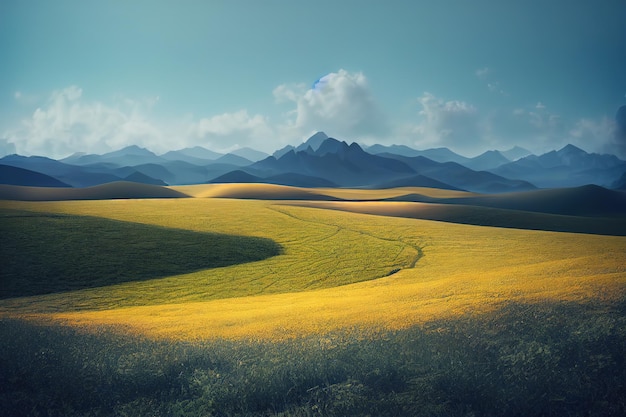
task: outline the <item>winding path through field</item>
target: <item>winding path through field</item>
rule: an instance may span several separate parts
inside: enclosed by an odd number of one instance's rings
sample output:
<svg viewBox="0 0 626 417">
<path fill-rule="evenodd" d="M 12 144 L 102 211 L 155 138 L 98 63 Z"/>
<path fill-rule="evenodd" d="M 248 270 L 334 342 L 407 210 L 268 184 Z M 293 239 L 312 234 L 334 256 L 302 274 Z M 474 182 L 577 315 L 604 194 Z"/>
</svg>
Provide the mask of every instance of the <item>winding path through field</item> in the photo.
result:
<svg viewBox="0 0 626 417">
<path fill-rule="evenodd" d="M 257 262 L 153 280 L 45 296 L 9 299 L 0 302 L 0 314 L 57 321 L 90 329 L 105 325 L 158 338 L 192 339 L 197 338 L 281 338 L 355 328 L 373 331 L 403 328 L 431 320 L 490 311 L 510 301 L 527 302 L 580 301 L 624 297 L 626 285 L 626 238 L 473 226 L 412 219 L 387 217 L 284 205 L 278 201 L 195 198 L 170 200 L 133 200 L 38 203 L 2 203 L 20 209 L 94 216 L 184 229 L 271 238 L 286 248 L 282 255 Z"/>
</svg>

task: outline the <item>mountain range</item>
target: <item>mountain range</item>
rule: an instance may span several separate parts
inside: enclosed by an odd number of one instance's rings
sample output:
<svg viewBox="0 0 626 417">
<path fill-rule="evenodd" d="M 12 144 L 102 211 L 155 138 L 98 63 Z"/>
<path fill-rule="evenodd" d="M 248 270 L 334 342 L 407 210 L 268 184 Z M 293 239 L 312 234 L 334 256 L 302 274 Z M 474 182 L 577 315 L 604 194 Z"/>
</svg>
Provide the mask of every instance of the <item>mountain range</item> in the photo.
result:
<svg viewBox="0 0 626 417">
<path fill-rule="evenodd" d="M 304 187 L 359 187 L 363 188 L 428 187 L 487 193 L 527 191 L 539 188 L 577 187 L 589 184 L 618 189 L 626 187 L 626 162 L 613 155 L 590 153 L 571 145 L 537 156 L 519 146 L 505 151 L 490 150 L 471 159 L 444 148 L 418 150 L 402 145 L 378 145 L 364 146 L 331 138 L 319 131 L 306 141 L 296 146 L 289 145 L 269 155 L 249 148 L 243 148 L 224 155 L 199 146 L 172 151 L 159 155 L 139 146 L 131 146 L 101 155 L 80 153 L 58 160 L 37 156 L 8 155 L 0 159 L 0 184 L 51 187 L 88 187 L 122 180 L 154 185 L 176 185 L 231 182 L 266 183 Z"/>
</svg>

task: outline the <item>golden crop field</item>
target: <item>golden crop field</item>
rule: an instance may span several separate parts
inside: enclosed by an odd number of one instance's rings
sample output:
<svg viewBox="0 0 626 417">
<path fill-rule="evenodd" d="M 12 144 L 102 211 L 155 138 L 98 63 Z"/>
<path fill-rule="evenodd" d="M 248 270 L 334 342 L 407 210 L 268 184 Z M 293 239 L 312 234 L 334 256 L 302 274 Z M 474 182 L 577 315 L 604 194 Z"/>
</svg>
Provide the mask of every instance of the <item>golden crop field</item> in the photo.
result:
<svg viewBox="0 0 626 417">
<path fill-rule="evenodd" d="M 0 316 L 57 322 L 88 329 L 106 325 L 155 338 L 186 340 L 224 338 L 263 339 L 273 340 L 359 328 L 360 334 L 405 328 L 443 318 L 476 315 L 493 310 L 510 302 L 537 303 L 556 301 L 618 300 L 624 297 L 626 286 L 626 237 L 508 229 L 362 214 L 288 205 L 287 202 L 217 198 L 189 198 L 185 199 L 40 202 L 2 202 L 3 208 L 99 217 L 188 230 L 270 238 L 283 247 L 283 253 L 265 260 L 156 279 L 54 294 L 0 300 Z M 336 190 L 341 198 L 366 199 L 377 197 L 372 192 Z M 215 196 L 216 188 L 206 187 L 186 192 L 201 197 Z M 385 197 L 400 192 L 386 190 Z"/>
</svg>

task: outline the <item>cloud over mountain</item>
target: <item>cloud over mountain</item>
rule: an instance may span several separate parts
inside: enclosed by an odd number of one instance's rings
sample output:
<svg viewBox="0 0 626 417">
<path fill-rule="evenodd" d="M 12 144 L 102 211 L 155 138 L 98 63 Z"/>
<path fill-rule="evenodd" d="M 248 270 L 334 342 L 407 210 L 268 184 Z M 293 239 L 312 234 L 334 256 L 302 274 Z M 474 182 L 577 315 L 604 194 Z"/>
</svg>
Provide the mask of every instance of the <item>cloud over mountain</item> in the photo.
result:
<svg viewBox="0 0 626 417">
<path fill-rule="evenodd" d="M 266 117 L 258 114 L 250 116 L 247 110 L 239 110 L 238 112 L 226 113 L 210 117 L 201 118 L 199 121 L 190 123 L 188 133 L 191 138 L 187 138 L 186 146 L 197 144 L 212 144 L 217 149 L 232 148 L 237 145 L 242 146 L 259 146 L 275 135 Z M 230 144 L 225 147 L 224 144 Z"/>
<path fill-rule="evenodd" d="M 66 88 L 52 92 L 46 104 L 36 108 L 30 117 L 22 120 L 19 126 L 4 133 L 8 140 L 15 145 L 17 152 L 29 154 L 34 153 L 55 156 L 64 156 L 79 150 L 88 150 L 94 152 L 104 152 L 130 144 L 148 145 L 159 141 L 162 135 L 161 130 L 150 121 L 145 114 L 146 104 L 130 100 L 126 100 L 116 106 L 109 106 L 100 102 L 83 100 L 83 90 L 76 86 L 71 86 Z"/>
<path fill-rule="evenodd" d="M 349 72 L 341 68 L 339 71 L 330 73 L 318 79 L 310 89 L 304 89 L 302 85 L 280 85 L 274 91 L 274 96 L 278 100 L 295 102 L 296 108 L 292 114 L 296 117 L 292 121 L 292 125 L 298 132 L 305 133 L 321 130 L 333 135 L 352 140 L 367 136 L 378 136 L 387 133 L 387 121 L 371 91 L 366 76 L 360 72 Z"/>
<path fill-rule="evenodd" d="M 341 69 L 323 76 L 312 84 L 297 83 L 281 84 L 267 92 L 267 100 L 274 98 L 275 108 L 266 107 L 252 111 L 244 107 L 227 112 L 208 114 L 163 113 L 163 106 L 171 105 L 156 97 L 139 99 L 119 96 L 107 102 L 88 98 L 79 86 L 71 86 L 52 92 L 46 102 L 36 98 L 45 96 L 42 92 L 29 93 L 35 102 L 24 102 L 22 93 L 17 96 L 23 116 L 15 118 L 0 133 L 0 153 L 36 154 L 61 158 L 75 152 L 101 153 L 131 145 L 145 147 L 157 153 L 187 147 L 202 146 L 225 153 L 245 146 L 270 152 L 321 130 L 332 136 L 367 144 L 403 144 L 422 149 L 433 147 L 447 147 L 466 156 L 473 156 L 490 149 L 505 149 L 520 144 L 538 154 L 571 143 L 592 152 L 607 152 L 626 157 L 626 123 L 623 109 L 615 121 L 606 115 L 576 119 L 567 118 L 543 98 L 534 99 L 525 105 L 489 107 L 481 103 L 425 92 L 413 99 L 417 105 L 405 115 L 387 113 L 384 102 L 375 95 L 365 74 Z M 492 75 L 492 69 L 485 67 L 476 71 L 476 77 L 482 80 Z"/>
<path fill-rule="evenodd" d="M 480 122 L 478 110 L 471 104 L 457 100 L 445 100 L 425 91 L 418 99 L 420 107 L 415 123 L 406 125 L 399 129 L 399 135 L 407 137 L 408 143 L 419 148 L 438 147 L 446 146 L 462 152 L 471 152 L 476 146 L 480 136 Z"/>
</svg>

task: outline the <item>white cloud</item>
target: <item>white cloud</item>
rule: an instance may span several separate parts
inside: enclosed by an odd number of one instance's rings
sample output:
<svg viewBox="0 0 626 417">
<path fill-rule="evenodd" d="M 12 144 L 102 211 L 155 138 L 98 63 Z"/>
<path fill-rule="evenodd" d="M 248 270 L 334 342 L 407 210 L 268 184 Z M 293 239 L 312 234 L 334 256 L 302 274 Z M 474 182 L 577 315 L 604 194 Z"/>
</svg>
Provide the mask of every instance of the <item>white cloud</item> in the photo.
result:
<svg viewBox="0 0 626 417">
<path fill-rule="evenodd" d="M 360 72 L 352 73 L 342 69 L 337 72 L 330 73 L 322 77 L 309 89 L 305 90 L 302 85 L 281 85 L 274 90 L 274 97 L 280 101 L 289 100 L 297 104 L 294 114 L 295 119 L 282 128 L 292 132 L 297 132 L 301 135 L 320 130 L 330 135 L 346 140 L 361 140 L 365 137 L 384 135 L 388 130 L 386 119 L 375 100 L 371 92 L 365 75 Z"/>
<path fill-rule="evenodd" d="M 413 123 L 405 123 L 396 130 L 396 141 L 411 145 L 419 149 L 444 146 L 467 156 L 472 156 L 489 149 L 506 149 L 515 145 L 520 145 L 536 153 L 541 153 L 560 148 L 570 143 L 592 152 L 607 152 L 625 155 L 626 147 L 620 147 L 621 142 L 615 140 L 615 122 L 609 118 L 569 120 L 556 113 L 552 112 L 541 102 L 525 108 L 499 109 L 483 112 L 468 102 L 456 100 L 445 100 L 425 92 L 418 100 L 421 109 L 418 113 L 420 119 Z"/>
<path fill-rule="evenodd" d="M 106 103 L 85 99 L 82 88 L 71 86 L 51 93 L 48 100 L 35 109 L 15 126 L 1 133 L 8 143 L 15 144 L 11 151 L 26 155 L 44 155 L 57 158 L 66 156 L 74 152 L 103 153 L 134 144 L 159 153 L 174 149 L 199 145 L 219 151 L 226 151 L 246 146 L 270 152 L 285 144 L 294 142 L 317 130 L 321 130 L 314 121 L 304 122 L 316 115 L 334 122 L 326 125 L 331 130 L 336 126 L 337 136 L 346 133 L 341 116 L 347 114 L 350 103 L 365 111 L 371 110 L 366 106 L 348 98 L 359 96 L 339 81 L 334 95 L 330 91 L 316 92 L 314 97 L 309 96 L 314 93 L 299 84 L 277 87 L 274 91 L 274 98 L 297 103 L 297 107 L 284 116 L 284 121 L 272 124 L 266 116 L 259 114 L 251 114 L 244 109 L 238 111 L 202 117 L 173 117 L 169 120 L 159 120 L 153 113 L 160 100 L 159 96 L 139 100 L 126 97 L 116 97 L 113 103 Z M 338 115 L 318 115 L 325 103 L 333 106 Z M 347 118 L 363 122 L 354 114 Z M 351 78 L 350 74 L 341 73 L 343 77 Z M 315 107 L 316 99 L 322 103 Z M 347 93 L 347 98 L 338 97 Z"/>
<path fill-rule="evenodd" d="M 265 148 L 268 140 L 273 139 L 274 131 L 266 118 L 260 115 L 256 115 L 250 116 L 246 110 L 242 110 L 232 113 L 226 113 L 207 118 L 203 118 L 196 122 L 192 122 L 189 126 L 188 133 L 189 133 L 187 146 L 199 144 L 209 147 L 215 150 L 233 149 L 237 147 L 249 146 L 259 148 Z"/>
<path fill-rule="evenodd" d="M 110 103 L 88 100 L 80 87 L 73 86 L 53 92 L 45 103 L 38 99 L 37 104 L 27 105 L 23 100 L 31 94 L 13 92 L 22 109 L 32 109 L 31 114 L 0 134 L 0 152 L 63 157 L 77 151 L 103 153 L 133 144 L 145 147 L 158 153 L 198 145 L 218 151 L 226 151 L 245 146 L 271 152 L 287 144 L 294 144 L 319 130 L 342 140 L 384 144 L 399 143 L 421 148 L 445 146 L 470 157 L 488 149 L 504 149 L 519 144 L 535 152 L 544 152 L 572 143 L 587 150 L 619 153 L 626 158 L 626 135 L 617 136 L 614 121 L 607 118 L 568 120 L 540 102 L 525 107 L 481 109 L 466 101 L 445 99 L 426 92 L 417 98 L 418 109 L 413 120 L 395 120 L 393 129 L 377 103 L 364 74 L 340 70 L 321 77 L 312 87 L 301 84 L 283 84 L 271 91 L 278 106 L 289 109 L 274 120 L 263 114 L 254 114 L 245 109 L 214 115 L 158 118 L 159 96 L 140 99 L 117 97 Z"/>
<path fill-rule="evenodd" d="M 292 102 L 297 102 L 300 97 L 306 92 L 306 88 L 304 84 L 283 84 L 276 87 L 273 91 L 273 95 L 277 103 Z"/>
<path fill-rule="evenodd" d="M 96 152 L 105 152 L 132 144 L 150 147 L 163 141 L 162 131 L 147 119 L 145 106 L 138 102 L 126 102 L 112 107 L 99 102 L 88 102 L 84 100 L 82 88 L 71 86 L 64 89 L 53 92 L 45 106 L 38 107 L 29 118 L 22 120 L 20 126 L 8 131 L 4 134 L 16 147 L 20 154 L 35 154 L 62 157 L 77 151 Z"/>
<path fill-rule="evenodd" d="M 605 117 L 596 119 L 585 118 L 578 120 L 568 133 L 570 143 L 592 152 L 609 153 L 614 153 L 623 158 L 626 157 L 625 149 L 620 149 L 619 142 L 612 140 L 615 137 L 616 125 L 615 121 Z"/>
<path fill-rule="evenodd" d="M 422 108 L 418 113 L 421 119 L 419 123 L 411 125 L 405 125 L 399 129 L 399 135 L 410 135 L 409 143 L 419 148 L 436 147 L 449 147 L 460 152 L 472 152 L 480 143 L 480 132 L 479 113 L 473 105 L 462 101 L 454 100 L 447 101 L 425 92 L 418 100 Z"/>
<path fill-rule="evenodd" d="M 6 142 L 15 145 L 9 150 L 27 155 L 35 154 L 56 157 L 63 157 L 77 151 L 92 153 L 102 153 L 132 145 L 145 147 L 158 153 L 183 147 L 199 145 L 212 147 L 216 149 L 232 149 L 238 146 L 253 146 L 262 147 L 272 136 L 272 130 L 266 119 L 260 115 L 251 116 L 244 110 L 195 120 L 191 119 L 156 123 L 152 111 L 159 101 L 158 96 L 141 100 L 118 97 L 114 105 L 108 105 L 101 102 L 84 100 L 82 89 L 75 85 L 52 93 L 48 102 L 44 105 L 35 109 L 31 116 L 22 120 L 17 127 L 5 132 Z"/>
<path fill-rule="evenodd" d="M 560 115 L 547 111 L 544 105 L 535 105 L 524 108 L 516 108 L 512 110 L 500 109 L 491 112 L 485 117 L 483 125 L 485 141 L 491 144 L 496 148 L 502 149 L 516 145 L 520 145 L 536 153 L 540 153 L 560 147 L 566 144 L 565 127 L 567 123 Z"/>
<path fill-rule="evenodd" d="M 14 144 L 7 139 L 0 139 L 0 157 L 16 153 L 16 148 Z"/>
</svg>

